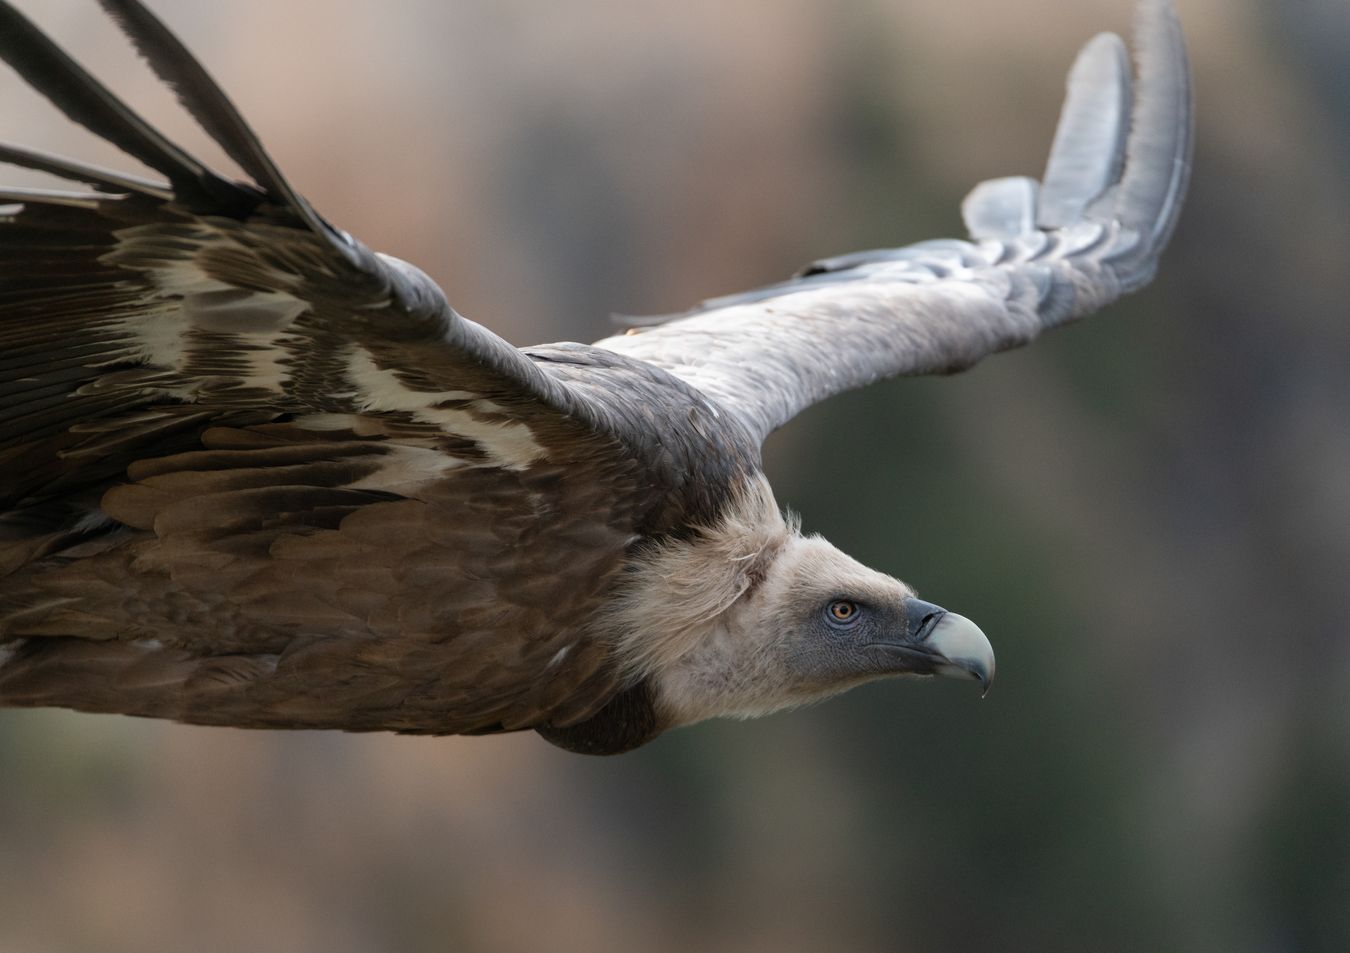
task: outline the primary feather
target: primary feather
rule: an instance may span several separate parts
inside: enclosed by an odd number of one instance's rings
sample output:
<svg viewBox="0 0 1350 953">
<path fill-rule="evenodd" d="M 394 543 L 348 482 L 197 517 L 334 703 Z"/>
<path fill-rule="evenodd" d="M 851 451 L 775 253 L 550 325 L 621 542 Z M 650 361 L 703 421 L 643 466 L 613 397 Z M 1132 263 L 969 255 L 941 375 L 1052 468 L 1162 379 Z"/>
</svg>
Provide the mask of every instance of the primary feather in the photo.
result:
<svg viewBox="0 0 1350 953">
<path fill-rule="evenodd" d="M 760 440 L 809 404 L 887 375 L 955 370 L 1103 305 L 1149 280 L 1178 214 L 1190 161 L 1189 79 L 1179 28 L 1166 0 L 1140 3 L 1140 76 L 1132 88 L 1124 45 L 1109 35 L 1092 40 L 1076 64 L 1044 183 L 1008 178 L 978 186 L 962 209 L 973 238 L 830 258 L 784 284 L 717 300 L 651 329 L 598 342 L 517 349 L 458 313 L 415 266 L 373 252 L 322 219 L 290 185 L 230 101 L 181 43 L 137 0 L 100 0 L 179 101 L 253 181 L 231 183 L 159 133 L 4 1 L 0 3 L 0 55 L 63 113 L 164 176 L 162 183 L 17 146 L 0 146 L 0 161 L 45 171 L 92 190 L 0 190 L 0 706 L 52 705 L 241 726 L 477 734 L 531 728 L 572 751 L 625 751 L 674 726 L 720 715 L 749 716 L 811 701 L 873 678 L 899 674 L 992 678 L 994 657 L 980 630 L 785 521 L 759 468 Z"/>
</svg>

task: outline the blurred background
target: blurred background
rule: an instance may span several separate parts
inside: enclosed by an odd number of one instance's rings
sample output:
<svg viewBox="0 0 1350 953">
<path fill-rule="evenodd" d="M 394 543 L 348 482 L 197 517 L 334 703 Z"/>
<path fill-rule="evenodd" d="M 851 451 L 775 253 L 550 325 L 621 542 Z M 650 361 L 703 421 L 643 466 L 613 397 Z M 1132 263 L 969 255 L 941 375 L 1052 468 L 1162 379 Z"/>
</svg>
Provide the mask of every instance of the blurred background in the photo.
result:
<svg viewBox="0 0 1350 953">
<path fill-rule="evenodd" d="M 0 712 L 0 953 L 511 951 L 1208 951 L 1270 953 L 1350 950 L 1350 7 L 1343 0 L 1179 0 L 1197 71 L 1198 145 L 1190 202 L 1155 285 L 1104 314 L 953 378 L 890 382 L 813 409 L 771 439 L 766 463 L 780 500 L 843 549 L 981 623 L 999 651 L 999 683 L 984 701 L 964 683 L 880 683 L 794 715 L 684 729 L 619 759 L 569 756 L 530 734 L 482 739 L 253 733 L 54 712 Z M 182 0 L 156 5 L 231 93 L 291 178 L 326 214 L 374 247 L 414 261 L 439 280 L 458 309 L 520 344 L 606 335 L 609 312 L 657 313 L 780 278 L 816 256 L 959 234 L 958 200 L 980 178 L 1040 171 L 1074 50 L 1099 29 L 1129 30 L 1130 0 L 685 0 L 681 3 Z M 172 135 L 216 157 L 88 0 L 28 0 L 20 5 Z M 136 167 L 68 124 L 6 72 L 0 87 L 0 137 L 127 168 Z"/>
</svg>

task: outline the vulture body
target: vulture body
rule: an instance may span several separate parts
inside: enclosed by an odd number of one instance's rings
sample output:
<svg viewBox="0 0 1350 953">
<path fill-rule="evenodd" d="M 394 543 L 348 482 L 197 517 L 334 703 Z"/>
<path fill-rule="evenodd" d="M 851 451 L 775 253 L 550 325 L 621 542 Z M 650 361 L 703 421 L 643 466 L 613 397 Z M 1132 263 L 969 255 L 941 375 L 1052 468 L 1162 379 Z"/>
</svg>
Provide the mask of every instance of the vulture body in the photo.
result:
<svg viewBox="0 0 1350 953">
<path fill-rule="evenodd" d="M 49 172 L 73 183 L 65 190 L 0 189 L 0 706 L 58 706 L 218 725 L 473 734 L 533 729 L 571 751 L 616 754 L 673 727 L 716 716 L 751 716 L 812 701 L 880 676 L 950 674 L 990 681 L 993 651 L 975 624 L 918 599 L 904 583 L 867 569 L 784 518 L 760 469 L 760 441 L 807 405 L 885 376 L 953 371 L 1096 309 L 1149 282 L 1182 203 L 1191 152 L 1189 76 L 1180 30 L 1167 0 L 1140 3 L 1138 81 L 1121 40 L 1102 34 L 1079 55 L 1044 181 L 1006 179 L 980 184 L 963 207 L 970 238 L 825 259 L 787 282 L 705 304 L 657 325 L 595 343 L 516 348 L 455 312 L 432 281 L 411 265 L 373 252 L 323 219 L 287 182 L 233 106 L 176 38 L 138 0 L 100 0 L 156 72 L 251 181 L 227 181 L 161 135 L 9 5 L 0 1 L 0 56 L 58 109 L 156 172 L 148 179 L 17 146 L 0 145 L 0 161 Z"/>
</svg>

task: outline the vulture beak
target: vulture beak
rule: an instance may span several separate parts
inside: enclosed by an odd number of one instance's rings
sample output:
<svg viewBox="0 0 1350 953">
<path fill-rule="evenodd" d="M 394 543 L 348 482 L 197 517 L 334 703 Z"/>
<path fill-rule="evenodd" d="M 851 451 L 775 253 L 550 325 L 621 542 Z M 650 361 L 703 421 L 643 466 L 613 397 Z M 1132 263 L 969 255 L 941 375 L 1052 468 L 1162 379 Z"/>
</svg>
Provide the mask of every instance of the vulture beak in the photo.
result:
<svg viewBox="0 0 1350 953">
<path fill-rule="evenodd" d="M 981 683 L 982 695 L 987 694 L 995 673 L 995 658 L 991 644 L 979 627 L 965 617 L 917 599 L 909 599 L 904 602 L 907 616 L 905 643 L 910 650 L 923 656 L 928 670 L 934 674 L 975 679 Z"/>
</svg>

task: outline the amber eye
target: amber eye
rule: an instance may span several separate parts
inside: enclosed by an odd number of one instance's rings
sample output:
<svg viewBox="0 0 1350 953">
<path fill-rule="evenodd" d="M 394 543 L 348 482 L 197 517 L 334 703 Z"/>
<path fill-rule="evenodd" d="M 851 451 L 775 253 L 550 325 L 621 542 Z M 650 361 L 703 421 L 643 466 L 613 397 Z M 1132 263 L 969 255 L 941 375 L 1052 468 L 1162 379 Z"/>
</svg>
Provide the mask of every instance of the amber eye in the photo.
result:
<svg viewBox="0 0 1350 953">
<path fill-rule="evenodd" d="M 847 625 L 852 623 L 856 620 L 860 613 L 858 605 L 852 601 L 844 600 L 834 600 L 827 607 L 827 616 L 830 621 L 838 625 Z"/>
</svg>

